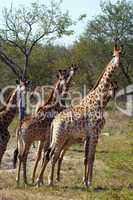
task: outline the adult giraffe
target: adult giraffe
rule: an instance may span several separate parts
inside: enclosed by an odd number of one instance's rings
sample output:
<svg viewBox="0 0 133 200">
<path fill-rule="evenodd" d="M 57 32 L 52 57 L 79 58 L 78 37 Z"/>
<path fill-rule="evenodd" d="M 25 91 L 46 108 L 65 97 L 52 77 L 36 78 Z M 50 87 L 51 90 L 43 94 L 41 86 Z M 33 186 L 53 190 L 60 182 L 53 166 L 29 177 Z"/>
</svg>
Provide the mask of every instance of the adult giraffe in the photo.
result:
<svg viewBox="0 0 133 200">
<path fill-rule="evenodd" d="M 84 137 L 82 141 L 81 138 L 76 139 L 78 140 L 73 140 L 65 146 L 61 152 L 58 160 L 57 169 L 57 176 L 56 180 L 59 181 L 60 181 L 60 175 L 61 167 L 64 155 L 65 155 L 65 153 L 71 145 L 76 143 L 80 143 L 80 144 L 84 142 Z M 118 88 L 117 82 L 115 81 L 112 82 L 111 80 L 107 95 L 106 100 L 107 98 L 107 102 L 111 99 L 109 98 L 114 98 L 115 96 L 115 94 Z"/>
<path fill-rule="evenodd" d="M 121 50 L 115 46 L 114 49 L 113 57 L 101 75 L 97 83 L 94 87 L 89 93 L 86 97 L 84 97 L 80 104 L 71 108 L 69 108 L 58 114 L 55 118 L 52 123 L 52 141 L 50 147 L 44 157 L 44 162 L 42 166 L 41 171 L 37 179 L 38 187 L 42 182 L 43 178 L 43 174 L 49 160 L 51 160 L 51 171 L 49 179 L 49 185 L 53 185 L 54 168 L 56 163 L 59 158 L 60 154 L 63 150 L 71 145 L 74 141 L 79 140 L 85 138 L 85 158 L 84 163 L 85 167 L 84 176 L 84 183 L 87 187 L 91 185 L 92 181 L 93 164 L 94 162 L 96 147 L 98 140 L 99 135 L 103 126 L 105 122 L 104 115 L 104 111 L 107 104 L 109 100 L 108 97 L 108 92 L 110 85 L 112 76 L 115 71 L 119 65 L 120 54 Z"/>
</svg>

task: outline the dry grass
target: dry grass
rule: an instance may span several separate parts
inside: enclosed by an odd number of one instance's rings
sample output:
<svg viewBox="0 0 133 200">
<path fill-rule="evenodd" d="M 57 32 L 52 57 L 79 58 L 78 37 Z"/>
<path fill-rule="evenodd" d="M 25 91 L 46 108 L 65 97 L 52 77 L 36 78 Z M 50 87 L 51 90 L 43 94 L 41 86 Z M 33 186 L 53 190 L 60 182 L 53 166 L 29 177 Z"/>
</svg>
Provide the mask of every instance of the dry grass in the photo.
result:
<svg viewBox="0 0 133 200">
<path fill-rule="evenodd" d="M 56 199 L 61 200 L 133 200 L 133 131 L 133 120 L 116 112 L 110 112 L 107 117 L 107 122 L 103 132 L 109 132 L 110 136 L 101 136 L 97 149 L 96 158 L 94 168 L 93 187 L 87 190 L 85 188 L 82 184 L 83 164 L 83 145 L 76 145 L 72 146 L 65 156 L 62 168 L 62 178 L 60 183 L 55 182 L 55 186 L 52 188 L 47 186 L 47 178 L 49 170 L 49 166 L 44 177 L 45 181 L 45 185 L 39 188 L 32 185 L 24 186 L 22 182 L 18 188 L 16 185 L 15 178 L 16 170 L 13 170 L 11 160 L 12 156 L 12 152 L 15 146 L 15 138 L 13 133 L 9 144 L 8 149 L 3 159 L 2 167 L 0 171 L 0 200 L 52 200 Z M 31 178 L 32 169 L 34 161 L 34 155 L 35 149 L 32 148 L 29 156 L 28 163 L 28 178 L 30 184 L 31 182 Z M 12 134 L 14 131 L 16 122 L 15 121 L 11 128 Z"/>
</svg>

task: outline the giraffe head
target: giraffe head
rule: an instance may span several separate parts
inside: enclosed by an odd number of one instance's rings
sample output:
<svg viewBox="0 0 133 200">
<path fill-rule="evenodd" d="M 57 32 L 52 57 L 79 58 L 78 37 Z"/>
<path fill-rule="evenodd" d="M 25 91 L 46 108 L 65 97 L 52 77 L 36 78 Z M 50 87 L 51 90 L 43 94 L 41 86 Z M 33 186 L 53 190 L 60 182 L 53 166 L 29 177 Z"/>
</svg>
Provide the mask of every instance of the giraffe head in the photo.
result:
<svg viewBox="0 0 133 200">
<path fill-rule="evenodd" d="M 58 73 L 56 77 L 57 77 L 57 81 L 51 94 L 48 99 L 45 103 L 45 104 L 40 106 L 36 109 L 36 113 L 43 111 L 47 105 L 51 105 L 51 104 L 53 105 L 58 102 L 59 102 L 59 98 L 63 96 L 64 95 L 65 97 L 64 93 L 65 95 L 67 91 L 71 82 L 72 78 L 76 72 L 79 68 L 79 65 L 74 65 L 72 64 L 71 66 L 67 68 L 62 70 L 63 69 L 58 70 Z"/>
<path fill-rule="evenodd" d="M 56 86 L 56 91 L 59 95 L 60 94 L 66 91 L 68 88 L 73 77 L 78 69 L 79 69 L 79 65 L 74 65 L 72 64 L 69 68 L 61 70 L 59 70 L 57 76 L 58 80 Z"/>
<path fill-rule="evenodd" d="M 116 44 L 114 47 L 113 54 L 114 57 L 120 56 L 119 55 L 121 52 L 122 51 L 121 48 L 119 48 Z"/>
<path fill-rule="evenodd" d="M 29 90 L 30 89 L 31 81 L 30 80 L 22 79 L 21 76 L 19 80 L 16 80 L 16 85 L 19 86 L 21 90 L 26 89 L 24 90 Z"/>
</svg>

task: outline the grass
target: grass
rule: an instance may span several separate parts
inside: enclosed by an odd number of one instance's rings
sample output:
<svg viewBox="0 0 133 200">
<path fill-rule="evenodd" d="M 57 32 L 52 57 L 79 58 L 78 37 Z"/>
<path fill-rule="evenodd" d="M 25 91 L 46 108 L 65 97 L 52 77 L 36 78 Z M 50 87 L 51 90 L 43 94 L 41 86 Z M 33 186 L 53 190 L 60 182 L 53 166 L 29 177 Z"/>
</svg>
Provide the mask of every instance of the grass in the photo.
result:
<svg viewBox="0 0 133 200">
<path fill-rule="evenodd" d="M 133 120 L 123 115 L 118 112 L 110 111 L 107 116 L 106 124 L 102 132 L 108 132 L 110 136 L 101 135 L 97 149 L 96 158 L 94 168 L 93 187 L 87 190 L 82 183 L 82 177 L 84 168 L 83 165 L 83 158 L 84 154 L 83 149 L 83 145 L 76 144 L 72 146 L 66 154 L 63 164 L 62 169 L 62 178 L 60 183 L 55 182 L 55 186 L 51 188 L 47 186 L 47 177 L 49 170 L 49 166 L 44 177 L 45 181 L 45 185 L 39 188 L 31 185 L 25 187 L 22 182 L 18 188 L 16 185 L 15 178 L 16 170 L 13 171 L 11 161 L 12 152 L 15 146 L 15 135 L 16 119 L 10 128 L 11 134 L 12 136 L 6 153 L 3 159 L 2 168 L 0 171 L 0 200 L 52 200 L 56 199 L 61 200 L 133 200 Z M 32 148 L 29 156 L 28 165 L 28 179 L 31 183 L 31 177 L 33 165 L 34 149 Z"/>
</svg>

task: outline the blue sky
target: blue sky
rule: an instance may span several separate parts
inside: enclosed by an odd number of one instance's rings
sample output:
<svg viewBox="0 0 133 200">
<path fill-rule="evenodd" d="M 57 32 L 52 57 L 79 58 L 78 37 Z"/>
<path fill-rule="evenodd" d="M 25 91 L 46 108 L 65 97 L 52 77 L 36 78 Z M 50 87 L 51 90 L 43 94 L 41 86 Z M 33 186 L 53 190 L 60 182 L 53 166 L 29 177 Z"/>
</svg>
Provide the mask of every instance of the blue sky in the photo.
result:
<svg viewBox="0 0 133 200">
<path fill-rule="evenodd" d="M 76 33 L 72 36 L 67 37 L 67 36 L 64 37 L 56 41 L 56 43 L 61 44 L 68 45 L 72 44 L 73 41 L 78 39 L 79 35 L 83 32 L 88 20 L 93 18 L 93 16 L 97 15 L 100 11 L 100 1 L 102 0 L 64 0 L 62 4 L 62 8 L 65 10 L 69 10 L 69 13 L 71 17 L 75 20 L 82 14 L 87 14 L 87 18 L 83 21 L 79 23 L 75 26 L 73 27 L 75 32 Z M 13 6 L 17 7 L 20 5 L 27 5 L 27 6 L 32 2 L 34 2 L 34 0 L 0 0 L 0 6 L 1 4 L 0 13 L 1 16 L 3 6 L 4 7 L 10 7 L 10 6 L 12 2 Z M 39 0 L 40 3 L 48 2 L 48 0 Z M 112 0 L 112 2 L 116 2 L 116 0 Z"/>
</svg>

